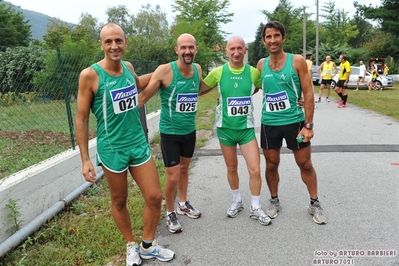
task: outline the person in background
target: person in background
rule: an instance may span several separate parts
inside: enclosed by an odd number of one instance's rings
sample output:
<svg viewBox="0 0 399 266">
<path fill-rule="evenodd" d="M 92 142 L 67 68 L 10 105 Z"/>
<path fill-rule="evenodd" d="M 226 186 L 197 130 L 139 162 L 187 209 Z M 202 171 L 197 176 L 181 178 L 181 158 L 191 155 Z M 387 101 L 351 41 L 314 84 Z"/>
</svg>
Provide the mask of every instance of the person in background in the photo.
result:
<svg viewBox="0 0 399 266">
<path fill-rule="evenodd" d="M 198 92 L 202 78 L 202 70 L 199 64 L 193 63 L 198 50 L 195 38 L 190 34 L 185 33 L 179 36 L 175 47 L 175 51 L 178 57 L 176 61 L 158 66 L 145 89 L 139 95 L 139 106 L 143 105 L 158 91 L 160 92 L 161 102 L 161 112 L 159 126 L 160 131 L 162 156 L 166 169 L 167 177 L 164 189 L 166 204 L 167 228 L 172 233 L 178 233 L 182 231 L 182 227 L 178 219 L 176 214 L 186 215 L 191 218 L 195 219 L 201 217 L 201 212 L 192 206 L 188 199 L 189 167 L 194 152 L 196 140 L 196 126 L 195 119 L 197 111 L 198 97 Z M 175 201 L 178 190 L 179 200 L 175 210 Z"/>
<path fill-rule="evenodd" d="M 346 54 L 341 54 L 339 58 L 341 71 L 340 69 L 338 81 L 334 89 L 336 93 L 340 96 L 341 100 L 338 101 L 339 105 L 338 107 L 341 108 L 346 108 L 346 105 L 348 97 L 347 86 L 349 81 L 351 68 L 350 69 L 350 64 L 348 60 L 348 58 Z"/>
<path fill-rule="evenodd" d="M 385 64 L 384 67 L 384 75 L 388 75 L 389 71 L 389 68 L 387 64 Z"/>
<path fill-rule="evenodd" d="M 313 221 L 318 224 L 327 224 L 327 218 L 318 198 L 317 176 L 311 160 L 311 151 L 310 140 L 313 136 L 314 94 L 311 84 L 311 80 L 306 62 L 302 56 L 287 53 L 282 49 L 287 38 L 284 26 L 279 21 L 269 21 L 264 27 L 262 33 L 262 40 L 270 56 L 259 60 L 257 67 L 261 74 L 261 83 L 263 91 L 263 99 L 261 131 L 261 145 L 266 162 L 266 180 L 271 195 L 270 204 L 266 212 L 271 218 L 275 218 L 281 209 L 280 201 L 278 195 L 278 188 L 280 177 L 278 169 L 280 162 L 280 156 L 283 139 L 287 143 L 287 147 L 293 152 L 302 180 L 306 186 L 310 197 L 310 202 L 308 206 L 308 213 L 313 216 Z M 304 107 L 303 110 L 298 101 L 303 93 Z"/>
<path fill-rule="evenodd" d="M 233 198 L 233 202 L 227 211 L 227 216 L 232 218 L 237 217 L 239 213 L 244 207 L 239 187 L 237 146 L 238 144 L 246 162 L 249 175 L 249 180 L 251 195 L 250 218 L 255 219 L 262 225 L 269 225 L 272 221 L 261 208 L 260 201 L 260 195 L 262 182 L 260 172 L 260 157 L 258 145 L 255 134 L 252 97 L 254 93 L 260 86 L 260 72 L 255 68 L 244 63 L 244 57 L 248 49 L 242 37 L 234 36 L 228 40 L 226 48 L 226 54 L 229 58 L 229 62 L 212 70 L 204 80 L 200 90 L 200 94 L 208 93 L 213 88 L 218 87 L 219 99 L 216 109 L 216 131 L 227 169 L 227 178 Z"/>
<path fill-rule="evenodd" d="M 139 265 L 143 262 L 140 258 L 147 259 L 156 258 L 162 261 L 171 261 L 175 256 L 174 252 L 158 245 L 155 239 L 155 235 L 160 218 L 162 195 L 158 174 L 155 163 L 151 155 L 150 148 L 140 121 L 138 109 L 138 89 L 146 86 L 151 75 L 137 76 L 131 63 L 122 60 L 127 44 L 127 39 L 124 32 L 120 26 L 114 23 L 106 23 L 100 31 L 100 40 L 101 48 L 104 52 L 104 58 L 98 62 L 85 69 L 80 73 L 77 103 L 76 128 L 76 136 L 79 146 L 82 163 L 82 174 L 87 182 L 96 182 L 96 174 L 90 159 L 88 147 L 88 130 L 90 107 L 97 120 L 97 165 L 102 167 L 107 180 L 110 192 L 112 216 L 118 229 L 126 240 L 126 266 Z M 145 202 L 143 212 L 143 233 L 140 247 L 133 236 L 130 215 L 126 206 L 128 194 L 127 174 L 128 170 L 142 193 Z"/>
<path fill-rule="evenodd" d="M 369 86 L 365 83 L 366 71 L 366 67 L 363 62 L 364 61 L 360 60 L 359 65 L 359 75 L 357 81 L 356 91 L 359 90 L 359 82 L 363 83 L 365 86 Z"/>
<path fill-rule="evenodd" d="M 368 87 L 368 91 L 370 92 L 374 86 L 375 87 L 376 87 L 382 91 L 383 88 L 378 84 L 376 84 L 377 82 L 377 78 L 379 75 L 375 68 L 374 69 L 374 65 L 371 65 L 371 70 L 370 70 L 372 77 L 370 81 Z"/>
<path fill-rule="evenodd" d="M 321 64 L 320 65 L 317 70 L 318 74 L 322 80 L 321 79 L 321 83 L 319 91 L 319 95 L 318 100 L 314 101 L 317 103 L 321 103 L 321 98 L 323 94 L 323 90 L 325 86 L 327 87 L 326 102 L 330 102 L 329 98 L 330 92 L 330 88 L 333 76 L 337 74 L 338 69 L 336 65 L 332 60 L 331 62 L 331 56 L 326 56 L 326 61 L 325 61 Z M 333 74 L 333 70 L 334 68 L 334 72 Z"/>
</svg>

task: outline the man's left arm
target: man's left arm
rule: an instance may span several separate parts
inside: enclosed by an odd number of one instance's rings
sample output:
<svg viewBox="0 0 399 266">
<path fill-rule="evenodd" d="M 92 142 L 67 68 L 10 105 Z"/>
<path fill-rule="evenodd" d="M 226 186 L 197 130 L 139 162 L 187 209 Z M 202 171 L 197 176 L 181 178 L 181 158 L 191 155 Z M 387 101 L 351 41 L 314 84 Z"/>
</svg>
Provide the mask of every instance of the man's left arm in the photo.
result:
<svg viewBox="0 0 399 266">
<path fill-rule="evenodd" d="M 314 91 L 313 91 L 311 78 L 308 70 L 306 62 L 302 56 L 298 55 L 294 55 L 294 60 L 293 64 L 296 71 L 299 77 L 303 95 L 304 101 L 303 105 L 305 114 L 305 126 L 308 123 L 313 123 L 314 107 Z M 304 135 L 304 142 L 310 141 L 314 134 L 312 129 L 310 129 L 303 127 L 297 136 Z"/>
</svg>

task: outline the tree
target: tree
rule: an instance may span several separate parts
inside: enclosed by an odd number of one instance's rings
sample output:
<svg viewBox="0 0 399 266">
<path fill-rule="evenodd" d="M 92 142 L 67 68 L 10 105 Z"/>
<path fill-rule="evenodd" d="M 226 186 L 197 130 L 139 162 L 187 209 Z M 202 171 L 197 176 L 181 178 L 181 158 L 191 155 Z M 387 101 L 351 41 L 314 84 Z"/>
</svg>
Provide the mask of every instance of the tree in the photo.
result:
<svg viewBox="0 0 399 266">
<path fill-rule="evenodd" d="M 25 92 L 32 92 L 33 90 L 32 79 L 35 72 L 43 69 L 44 65 L 43 59 L 44 49 L 39 46 L 33 45 L 28 47 L 21 47 L 7 48 L 5 52 L 0 52 L 0 94 L 4 94 L 10 92 L 18 93 Z"/>
<path fill-rule="evenodd" d="M 29 21 L 25 20 L 22 12 L 17 12 L 13 10 L 11 5 L 3 3 L 2 4 L 3 0 L 0 0 L 0 46 L 10 47 L 17 46 L 28 46 L 31 40 L 31 25 L 28 25 Z"/>
<path fill-rule="evenodd" d="M 64 43 L 65 37 L 70 35 L 72 31 L 71 27 L 66 23 L 58 19 L 50 19 L 50 21 L 47 27 L 47 32 L 43 37 L 44 40 L 48 48 L 53 49 L 55 49 L 60 46 Z"/>
<path fill-rule="evenodd" d="M 174 12 L 179 12 L 176 16 L 175 24 L 172 28 L 172 32 L 175 38 L 178 33 L 189 32 L 195 36 L 198 44 L 203 43 L 200 47 L 200 51 L 197 56 L 197 62 L 201 64 L 204 70 L 204 74 L 207 74 L 211 65 L 222 62 L 222 57 L 220 51 L 216 51 L 216 47 L 220 47 L 225 41 L 226 32 L 221 29 L 221 25 L 231 22 L 231 17 L 235 14 L 227 12 L 227 9 L 230 3 L 229 0 L 205 0 L 201 1 L 193 0 L 175 0 L 171 10 Z M 186 28 L 193 31 L 182 31 Z M 200 59 L 205 61 L 200 63 Z"/>
<path fill-rule="evenodd" d="M 130 58 L 160 62 L 160 64 L 168 62 L 173 58 L 173 44 L 170 40 L 171 38 L 166 13 L 161 10 L 159 4 L 154 7 L 149 4 L 147 4 L 140 9 L 133 21 L 135 31 L 134 35 L 129 37 L 129 44 L 125 55 L 126 58 Z"/>
<path fill-rule="evenodd" d="M 119 25 L 124 31 L 127 36 L 132 36 L 135 32 L 133 25 L 134 16 L 129 14 L 129 11 L 125 5 L 117 5 L 119 6 L 108 8 L 106 12 L 106 13 L 108 17 L 107 21 L 109 22 L 113 22 Z"/>
<path fill-rule="evenodd" d="M 320 15 L 326 20 L 322 24 L 325 30 L 322 38 L 322 42 L 333 44 L 344 45 L 348 43 L 350 39 L 356 37 L 359 33 L 357 26 L 350 23 L 350 19 L 347 12 L 342 9 L 340 10 L 335 7 L 335 3 L 331 0 L 324 5 L 323 4 L 322 10 L 323 14 Z"/>
<path fill-rule="evenodd" d="M 280 0 L 279 3 L 273 12 L 270 12 L 266 10 L 261 10 L 261 13 L 263 13 L 268 21 L 275 20 L 281 22 L 284 26 L 286 30 L 287 35 L 287 39 L 284 45 L 284 50 L 291 53 L 301 53 L 302 49 L 303 37 L 302 31 L 303 27 L 302 19 L 303 21 L 302 14 L 301 16 L 302 11 L 300 8 L 296 8 L 291 4 L 289 0 Z"/>
<path fill-rule="evenodd" d="M 258 27 L 255 35 L 255 39 L 253 43 L 251 43 L 248 52 L 248 60 L 250 65 L 255 66 L 257 65 L 258 61 L 266 56 L 267 56 L 267 51 L 262 41 L 262 32 L 264 27 L 264 23 L 260 23 Z"/>
<path fill-rule="evenodd" d="M 370 4 L 369 6 L 359 4 L 358 1 L 354 2 L 354 6 L 363 14 L 365 18 L 370 19 L 376 21 L 380 24 L 382 33 L 377 36 L 373 36 L 371 43 L 365 45 L 370 51 L 373 56 L 383 57 L 388 55 L 392 56 L 395 60 L 399 60 L 399 49 L 397 44 L 399 41 L 399 21 L 397 17 L 399 13 L 399 0 L 381 0 L 382 5 L 378 7 L 374 7 Z"/>
</svg>

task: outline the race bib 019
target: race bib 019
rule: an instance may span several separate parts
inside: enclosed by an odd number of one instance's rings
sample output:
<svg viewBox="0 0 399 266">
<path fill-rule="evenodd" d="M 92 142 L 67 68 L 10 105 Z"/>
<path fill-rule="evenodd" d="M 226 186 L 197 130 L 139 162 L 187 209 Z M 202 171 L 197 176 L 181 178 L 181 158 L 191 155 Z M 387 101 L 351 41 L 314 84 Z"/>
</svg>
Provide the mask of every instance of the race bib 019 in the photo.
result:
<svg viewBox="0 0 399 266">
<path fill-rule="evenodd" d="M 116 114 L 123 113 L 135 108 L 138 104 L 138 92 L 136 86 L 136 84 L 133 84 L 129 86 L 124 88 L 121 88 L 110 91 L 114 112 Z"/>
<path fill-rule="evenodd" d="M 177 95 L 176 104 L 176 112 L 183 113 L 188 113 L 197 111 L 198 94 L 196 93 L 190 93 L 186 94 L 179 94 Z"/>
<path fill-rule="evenodd" d="M 272 94 L 265 94 L 265 103 L 266 111 L 271 112 L 276 112 L 283 111 L 290 108 L 290 103 L 288 95 L 287 95 L 286 91 L 283 91 L 278 93 Z"/>
<path fill-rule="evenodd" d="M 248 115 L 251 111 L 252 104 L 252 100 L 251 97 L 228 97 L 227 100 L 227 106 L 228 116 L 241 116 Z"/>
</svg>

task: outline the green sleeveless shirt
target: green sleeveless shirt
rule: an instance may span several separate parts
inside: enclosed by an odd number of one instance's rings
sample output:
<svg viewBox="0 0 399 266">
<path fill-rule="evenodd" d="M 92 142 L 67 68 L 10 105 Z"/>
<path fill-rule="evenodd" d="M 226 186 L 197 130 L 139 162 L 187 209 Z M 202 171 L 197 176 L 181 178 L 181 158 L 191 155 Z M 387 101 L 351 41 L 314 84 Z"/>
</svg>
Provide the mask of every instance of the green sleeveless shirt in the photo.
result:
<svg viewBox="0 0 399 266">
<path fill-rule="evenodd" d="M 251 70 L 249 65 L 245 64 L 243 71 L 239 74 L 232 73 L 229 68 L 228 63 L 222 66 L 222 73 L 219 85 L 219 104 L 216 109 L 216 126 L 221 128 L 234 129 L 240 130 L 254 127 L 252 95 L 254 91 L 253 82 L 251 76 Z"/>
<path fill-rule="evenodd" d="M 99 81 L 98 89 L 94 97 L 92 104 L 91 109 L 97 120 L 97 150 L 99 153 L 104 152 L 113 152 L 131 149 L 146 142 L 146 138 L 141 123 L 138 110 L 138 93 L 134 76 L 124 62 L 122 62 L 123 70 L 123 74 L 119 76 L 111 76 L 96 63 L 90 66 L 98 73 Z"/>
<path fill-rule="evenodd" d="M 200 80 L 196 65 L 192 64 L 194 75 L 190 78 L 185 78 L 180 72 L 175 61 L 170 63 L 172 68 L 173 76 L 172 82 L 168 87 L 160 89 L 161 105 L 161 111 L 159 127 L 161 133 L 173 135 L 185 135 L 195 131 L 196 127 L 195 119 L 197 111 L 198 95 Z"/>
<path fill-rule="evenodd" d="M 304 120 L 304 113 L 298 102 L 302 94 L 302 90 L 299 78 L 293 66 L 293 54 L 287 53 L 287 57 L 286 62 L 282 70 L 276 71 L 271 70 L 269 66 L 269 57 L 265 58 L 263 68 L 261 75 L 263 95 L 262 114 L 262 119 L 261 117 L 262 124 L 272 126 L 281 126 L 300 122 Z"/>
</svg>

